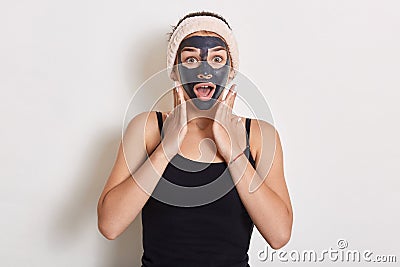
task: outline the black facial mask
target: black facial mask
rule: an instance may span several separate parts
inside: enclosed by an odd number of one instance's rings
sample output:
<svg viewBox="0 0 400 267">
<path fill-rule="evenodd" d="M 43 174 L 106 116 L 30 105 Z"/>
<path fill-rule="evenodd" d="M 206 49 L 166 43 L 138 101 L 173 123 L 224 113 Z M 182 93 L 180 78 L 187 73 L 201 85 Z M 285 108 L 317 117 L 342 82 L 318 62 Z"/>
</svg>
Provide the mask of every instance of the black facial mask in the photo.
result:
<svg viewBox="0 0 400 267">
<path fill-rule="evenodd" d="M 229 75 L 230 69 L 230 61 L 228 55 L 226 62 L 222 67 L 214 68 L 207 62 L 208 50 L 217 46 L 222 46 L 227 50 L 225 42 L 220 38 L 216 36 L 192 36 L 182 41 L 178 49 L 178 66 L 180 78 L 184 89 L 193 102 L 199 109 L 204 110 L 210 109 L 223 91 L 225 85 Z M 196 63 L 194 68 L 190 68 L 186 66 L 182 65 L 181 56 L 181 50 L 186 47 L 194 47 L 200 49 L 200 62 Z M 206 82 L 211 82 L 216 85 L 215 91 L 209 100 L 205 101 L 198 99 L 194 91 L 194 86 L 199 83 L 203 83 Z"/>
</svg>

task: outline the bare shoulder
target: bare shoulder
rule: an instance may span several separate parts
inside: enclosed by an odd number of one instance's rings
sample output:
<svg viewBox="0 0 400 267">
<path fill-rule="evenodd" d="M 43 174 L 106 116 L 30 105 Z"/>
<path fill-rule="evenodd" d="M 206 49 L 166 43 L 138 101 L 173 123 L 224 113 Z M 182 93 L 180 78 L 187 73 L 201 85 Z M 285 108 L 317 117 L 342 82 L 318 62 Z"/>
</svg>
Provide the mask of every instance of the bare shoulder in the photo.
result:
<svg viewBox="0 0 400 267">
<path fill-rule="evenodd" d="M 264 151 L 270 151 L 279 152 L 276 150 L 281 150 L 280 140 L 278 132 L 276 128 L 270 123 L 264 120 L 260 119 L 256 119 L 252 118 L 250 128 L 250 147 L 252 147 L 255 155 L 255 159 L 258 166 L 262 153 L 263 151 L 265 159 L 267 155 Z"/>
<path fill-rule="evenodd" d="M 160 141 L 160 136 L 156 111 L 148 111 L 140 113 L 131 119 L 124 134 L 124 138 L 129 138 L 130 135 L 140 136 L 140 139 L 142 139 L 148 155 L 152 153 Z M 166 114 L 162 112 L 164 121 Z"/>
<path fill-rule="evenodd" d="M 264 120 L 251 118 L 251 122 L 250 133 L 251 137 L 257 141 L 261 140 L 263 138 L 268 137 L 264 135 L 266 135 L 271 136 L 269 135 L 274 135 L 278 134 L 278 132 L 276 128 L 270 123 Z"/>
</svg>

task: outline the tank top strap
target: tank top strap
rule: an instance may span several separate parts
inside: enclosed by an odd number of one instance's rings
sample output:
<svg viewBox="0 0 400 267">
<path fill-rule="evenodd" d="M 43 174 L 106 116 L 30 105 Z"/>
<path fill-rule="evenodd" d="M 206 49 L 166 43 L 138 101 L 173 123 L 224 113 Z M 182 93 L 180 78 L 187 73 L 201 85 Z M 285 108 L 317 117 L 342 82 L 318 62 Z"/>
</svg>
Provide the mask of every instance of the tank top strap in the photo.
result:
<svg viewBox="0 0 400 267">
<path fill-rule="evenodd" d="M 247 117 L 246 118 L 245 124 L 246 130 L 246 147 L 245 152 L 244 150 L 246 156 L 253 167 L 255 168 L 255 161 L 251 153 L 250 148 L 250 144 L 249 140 L 250 136 L 250 132 L 251 118 Z"/>
<path fill-rule="evenodd" d="M 246 146 L 249 147 L 249 141 L 250 133 L 250 129 L 251 119 L 247 117 L 246 118 L 245 126 L 246 128 Z"/>
<path fill-rule="evenodd" d="M 162 129 L 163 125 L 163 121 L 162 114 L 160 111 L 156 111 L 157 118 L 158 122 L 159 132 L 160 130 L 161 139 L 163 139 L 164 135 Z"/>
</svg>

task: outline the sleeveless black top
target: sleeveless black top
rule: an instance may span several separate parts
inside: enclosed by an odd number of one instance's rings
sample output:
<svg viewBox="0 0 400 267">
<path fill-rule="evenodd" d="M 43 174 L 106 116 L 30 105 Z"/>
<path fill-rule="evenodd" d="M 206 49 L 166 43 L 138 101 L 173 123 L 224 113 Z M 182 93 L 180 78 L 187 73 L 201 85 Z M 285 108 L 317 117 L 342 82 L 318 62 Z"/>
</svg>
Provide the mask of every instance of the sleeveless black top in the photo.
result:
<svg viewBox="0 0 400 267">
<path fill-rule="evenodd" d="M 254 225 L 241 200 L 230 175 L 226 162 L 209 163 L 190 160 L 177 153 L 168 164 L 160 180 L 142 210 L 143 246 L 144 251 L 141 259 L 142 267 L 204 267 L 208 266 L 229 267 L 249 267 L 248 249 Z M 255 162 L 248 146 L 244 152 L 254 168 Z M 250 118 L 246 118 L 247 145 L 249 145 Z M 163 122 L 161 112 L 157 111 L 158 124 L 161 134 Z"/>
</svg>

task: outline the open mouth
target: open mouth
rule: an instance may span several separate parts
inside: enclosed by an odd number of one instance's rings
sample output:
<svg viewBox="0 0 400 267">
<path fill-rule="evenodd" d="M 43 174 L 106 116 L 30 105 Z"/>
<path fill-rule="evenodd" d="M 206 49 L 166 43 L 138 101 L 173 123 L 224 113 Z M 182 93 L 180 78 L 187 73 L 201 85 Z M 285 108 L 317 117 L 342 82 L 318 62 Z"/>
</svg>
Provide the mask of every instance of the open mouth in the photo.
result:
<svg viewBox="0 0 400 267">
<path fill-rule="evenodd" d="M 194 86 L 194 92 L 199 99 L 202 100 L 207 100 L 211 99 L 211 98 L 214 93 L 216 86 L 216 85 L 210 82 L 206 83 L 199 83 Z"/>
</svg>

